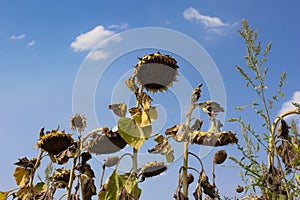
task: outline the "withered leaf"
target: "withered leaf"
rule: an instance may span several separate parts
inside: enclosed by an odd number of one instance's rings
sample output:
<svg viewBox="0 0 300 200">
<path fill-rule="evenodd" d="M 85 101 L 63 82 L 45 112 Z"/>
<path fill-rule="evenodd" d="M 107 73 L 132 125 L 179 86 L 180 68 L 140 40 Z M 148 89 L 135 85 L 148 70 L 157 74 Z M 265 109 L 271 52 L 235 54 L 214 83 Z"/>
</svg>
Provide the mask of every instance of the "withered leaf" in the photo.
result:
<svg viewBox="0 0 300 200">
<path fill-rule="evenodd" d="M 130 78 L 126 80 L 125 84 L 126 84 L 130 91 L 135 92 L 139 91 L 138 90 L 138 87 L 135 83 L 134 77 L 130 77 Z"/>
<path fill-rule="evenodd" d="M 85 174 L 81 174 L 80 176 L 82 192 L 83 200 L 91 200 L 91 197 L 97 194 L 96 191 L 96 186 L 95 186 L 93 178 L 92 178 L 89 176 Z"/>
<path fill-rule="evenodd" d="M 166 135 L 171 135 L 174 140 L 178 142 L 182 142 L 182 141 L 186 140 L 188 135 L 185 130 L 186 128 L 186 126 L 183 122 L 182 124 L 178 124 L 172 127 L 167 129 L 165 132 Z"/>
<path fill-rule="evenodd" d="M 285 165 L 286 168 L 290 168 L 294 166 L 294 162 L 297 157 L 297 153 L 293 147 L 293 144 L 287 140 L 281 140 L 279 145 L 276 148 L 279 155 L 282 159 L 282 161 Z"/>
<path fill-rule="evenodd" d="M 289 132 L 289 128 L 290 128 L 286 122 L 285 120 L 281 119 L 281 122 L 278 128 L 278 130 L 277 137 L 288 140 L 290 141 Z"/>
<path fill-rule="evenodd" d="M 195 105 L 198 105 L 205 113 L 209 115 L 210 118 L 215 116 L 213 115 L 215 115 L 220 112 L 224 112 L 224 109 L 216 102 L 210 100 L 210 101 L 201 102 L 201 103 Z"/>
<path fill-rule="evenodd" d="M 200 131 L 203 123 L 203 121 L 199 119 L 196 119 L 194 123 L 191 127 L 191 131 Z"/>
<path fill-rule="evenodd" d="M 29 177 L 30 171 L 27 169 L 21 167 L 17 167 L 15 170 L 13 175 L 15 179 L 16 183 L 20 188 L 25 187 L 29 182 L 30 177 L 29 179 Z"/>
<path fill-rule="evenodd" d="M 19 161 L 15 163 L 14 164 L 21 167 L 28 168 L 34 168 L 35 165 L 37 160 L 38 159 L 34 158 L 30 160 L 26 157 L 22 157 L 24 158 L 18 158 Z"/>
<path fill-rule="evenodd" d="M 60 164 L 64 164 L 68 162 L 69 158 L 73 158 L 76 157 L 80 150 L 79 149 L 79 145 L 76 141 L 72 146 L 69 147 L 65 150 L 64 150 L 57 155 L 53 155 L 53 158 L 55 159 L 52 159 L 55 163 Z"/>
<path fill-rule="evenodd" d="M 157 143 L 154 148 L 148 149 L 149 154 L 150 153 L 157 154 L 166 155 L 166 158 L 167 162 L 173 162 L 174 160 L 174 156 L 173 154 L 174 152 L 170 144 L 169 143 L 167 138 L 165 138 L 160 134 L 155 137 L 155 141 L 158 141 L 158 145 Z"/>
<path fill-rule="evenodd" d="M 127 110 L 127 105 L 124 103 L 120 103 L 118 104 L 110 104 L 108 108 L 112 110 L 114 113 L 116 115 L 120 117 L 125 117 Z"/>
<path fill-rule="evenodd" d="M 195 200 L 202 200 L 202 189 L 200 185 L 198 184 L 193 194 Z"/>
<path fill-rule="evenodd" d="M 138 93 L 136 99 L 137 97 L 137 100 L 141 106 L 142 106 L 144 110 L 146 110 L 150 109 L 151 105 L 152 100 L 153 101 L 152 99 L 147 93 L 141 92 L 142 93 Z"/>
<path fill-rule="evenodd" d="M 209 197 L 214 198 L 218 196 L 218 195 L 216 191 L 214 186 L 209 183 L 209 181 L 208 177 L 205 173 L 204 170 L 202 170 L 200 176 L 200 182 L 199 180 L 200 185 L 203 189 L 203 192 L 209 196 Z"/>
</svg>

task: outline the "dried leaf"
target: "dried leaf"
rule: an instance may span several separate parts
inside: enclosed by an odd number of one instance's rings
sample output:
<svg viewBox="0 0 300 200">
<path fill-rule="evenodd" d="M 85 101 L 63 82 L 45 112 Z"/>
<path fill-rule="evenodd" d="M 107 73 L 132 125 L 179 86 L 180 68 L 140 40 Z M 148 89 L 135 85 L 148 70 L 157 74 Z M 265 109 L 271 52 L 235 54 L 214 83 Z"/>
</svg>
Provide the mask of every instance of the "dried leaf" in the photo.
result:
<svg viewBox="0 0 300 200">
<path fill-rule="evenodd" d="M 96 195 L 97 194 L 96 191 L 96 186 L 95 186 L 93 178 L 92 178 L 89 176 L 85 174 L 81 174 L 80 176 L 82 192 L 83 200 L 90 200 L 92 196 Z"/>
<path fill-rule="evenodd" d="M 218 195 L 216 191 L 214 186 L 209 183 L 209 181 L 208 177 L 202 169 L 200 176 L 200 182 L 199 180 L 200 185 L 203 189 L 204 193 L 208 195 L 208 196 L 212 198 L 216 198 Z"/>
<path fill-rule="evenodd" d="M 210 118 L 215 117 L 213 116 L 220 112 L 224 112 L 224 109 L 217 103 L 213 101 L 204 101 L 206 102 L 202 102 L 198 104 L 195 105 L 199 106 L 206 114 L 208 114 Z"/>
<path fill-rule="evenodd" d="M 22 187 L 17 191 L 16 195 L 18 198 L 23 200 L 32 199 L 33 195 L 34 197 L 32 190 L 32 188 L 28 187 Z"/>
<path fill-rule="evenodd" d="M 297 158 L 297 154 L 294 148 L 293 147 L 292 143 L 287 140 L 281 140 L 279 145 L 276 148 L 279 155 L 282 159 L 283 164 L 284 163 L 286 168 L 290 168 L 294 166 L 295 159 Z"/>
<path fill-rule="evenodd" d="M 64 164 L 68 162 L 69 158 L 75 158 L 79 152 L 80 151 L 79 146 L 80 145 L 76 142 L 71 146 L 69 147 L 65 150 L 64 150 L 57 155 L 53 155 L 53 157 L 52 161 L 58 164 Z"/>
<path fill-rule="evenodd" d="M 195 200 L 202 200 L 202 189 L 200 185 L 198 184 L 193 194 Z"/>
<path fill-rule="evenodd" d="M 26 169 L 21 167 L 17 167 L 15 170 L 13 175 L 15 179 L 16 183 L 20 188 L 25 187 L 28 183 L 30 178 L 29 177 L 29 171 Z"/>
<path fill-rule="evenodd" d="M 200 131 L 203 123 L 203 121 L 199 119 L 196 119 L 194 123 L 191 127 L 191 131 Z"/>
<path fill-rule="evenodd" d="M 38 159 L 34 158 L 30 160 L 26 157 L 23 158 L 20 158 L 18 159 L 19 161 L 15 163 L 14 164 L 21 167 L 26 168 L 32 168 L 30 169 L 34 168 L 35 164 L 36 164 L 36 160 Z"/>
<path fill-rule="evenodd" d="M 116 115 L 120 117 L 125 117 L 127 110 L 127 105 L 124 103 L 120 103 L 118 104 L 110 104 L 108 108 L 112 110 L 114 113 Z"/>
<path fill-rule="evenodd" d="M 278 130 L 277 137 L 288 140 L 290 140 L 289 135 L 289 129 L 290 127 L 288 125 L 285 120 L 281 119 L 281 122 L 278 128 Z"/>
<path fill-rule="evenodd" d="M 185 131 L 186 129 L 186 125 L 184 124 L 178 124 L 172 127 L 167 129 L 165 132 L 166 135 L 171 135 L 174 140 L 178 142 L 181 142 L 187 139 L 187 135 Z"/>
<path fill-rule="evenodd" d="M 201 91 L 202 83 L 198 85 L 193 91 L 191 97 L 191 104 L 193 104 L 197 102 L 201 96 Z"/>
<path fill-rule="evenodd" d="M 149 110 L 149 116 L 151 120 L 151 121 L 155 121 L 156 120 L 158 116 L 158 111 L 157 113 L 156 107 L 151 106 Z"/>
<path fill-rule="evenodd" d="M 138 92 L 136 99 L 137 97 L 137 100 L 141 106 L 142 106 L 144 110 L 149 110 L 151 106 L 151 102 L 153 101 L 151 97 L 147 94 L 143 92 L 139 93 Z"/>
<path fill-rule="evenodd" d="M 138 90 L 138 87 L 135 83 L 134 77 L 130 77 L 130 78 L 125 81 L 127 82 L 125 82 L 127 86 L 130 90 L 130 91 L 135 92 L 139 91 Z"/>
<path fill-rule="evenodd" d="M 156 144 L 154 148 L 148 149 L 148 151 L 149 153 L 165 155 L 166 157 L 167 162 L 173 162 L 174 160 L 174 156 L 173 154 L 174 152 L 170 144 L 169 143 L 167 138 L 165 138 L 160 134 L 155 137 L 155 141 L 159 141 L 157 145 Z"/>
</svg>

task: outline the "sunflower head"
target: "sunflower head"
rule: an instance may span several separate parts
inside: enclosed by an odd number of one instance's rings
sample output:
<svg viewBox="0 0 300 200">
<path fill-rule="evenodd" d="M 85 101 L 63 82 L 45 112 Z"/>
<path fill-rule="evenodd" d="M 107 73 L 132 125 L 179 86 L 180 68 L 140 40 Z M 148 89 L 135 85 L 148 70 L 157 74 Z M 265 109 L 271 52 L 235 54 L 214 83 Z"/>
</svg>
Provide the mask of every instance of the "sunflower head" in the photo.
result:
<svg viewBox="0 0 300 200">
<path fill-rule="evenodd" d="M 84 130 L 86 127 L 86 119 L 84 115 L 80 114 L 76 113 L 78 114 L 73 115 L 70 120 L 70 128 L 74 131 L 76 129 L 78 129 L 79 132 L 85 131 Z"/>
<path fill-rule="evenodd" d="M 53 131 L 49 132 L 45 135 L 41 136 L 39 141 L 37 142 L 36 146 L 46 151 L 51 155 L 58 155 L 61 151 L 65 150 L 69 147 L 73 145 L 75 141 L 74 140 L 72 137 L 72 134 L 67 134 L 63 131 L 61 132 L 57 130 L 51 130 Z"/>
<path fill-rule="evenodd" d="M 167 166 L 162 162 L 153 161 L 155 162 L 150 162 L 144 165 L 142 169 L 141 168 L 142 176 L 142 177 L 147 178 L 157 176 L 161 174 L 163 172 L 167 170 Z"/>
<path fill-rule="evenodd" d="M 57 171 L 51 176 L 51 180 L 52 180 L 57 188 L 66 188 L 68 184 L 70 177 L 70 170 L 69 170 L 65 168 L 60 168 L 55 170 Z"/>
<path fill-rule="evenodd" d="M 163 55 L 158 52 L 157 53 L 146 55 L 141 58 L 139 58 L 139 62 L 136 64 L 135 69 L 134 76 L 136 77 L 138 85 L 141 85 L 149 91 L 154 92 L 160 91 L 161 92 L 165 90 L 167 91 L 170 86 L 172 86 L 173 82 L 175 81 L 178 74 L 178 70 L 179 66 L 177 65 L 177 61 L 169 55 Z"/>
</svg>

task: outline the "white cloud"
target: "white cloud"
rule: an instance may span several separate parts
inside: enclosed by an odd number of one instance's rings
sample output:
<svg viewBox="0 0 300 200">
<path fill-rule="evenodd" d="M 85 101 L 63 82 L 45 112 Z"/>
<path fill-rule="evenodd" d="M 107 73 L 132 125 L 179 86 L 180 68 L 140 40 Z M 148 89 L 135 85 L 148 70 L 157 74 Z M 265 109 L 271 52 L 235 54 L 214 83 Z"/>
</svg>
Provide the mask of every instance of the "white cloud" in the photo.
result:
<svg viewBox="0 0 300 200">
<path fill-rule="evenodd" d="M 204 24 L 207 28 L 214 27 L 226 26 L 230 26 L 230 24 L 224 23 L 221 19 L 217 17 L 213 17 L 206 15 L 201 15 L 199 11 L 192 7 L 188 7 L 183 13 L 184 18 L 191 21 L 196 21 L 196 22 Z"/>
<path fill-rule="evenodd" d="M 106 40 L 106 39 L 115 41 L 119 41 L 120 38 L 114 37 L 111 38 L 113 39 L 107 39 L 109 38 L 115 34 L 115 32 L 113 31 L 107 30 L 102 26 L 96 26 L 95 28 L 90 31 L 89 31 L 78 36 L 77 36 L 75 41 L 71 43 L 71 47 L 73 48 L 75 52 L 81 52 L 93 49 L 94 48 L 100 43 Z M 106 41 L 107 44 L 110 41 Z"/>
<path fill-rule="evenodd" d="M 28 44 L 29 47 L 33 46 L 37 43 L 36 42 L 34 39 L 32 42 L 31 40 Z"/>
<path fill-rule="evenodd" d="M 89 60 L 93 60 L 95 61 L 108 58 L 110 54 L 109 52 L 101 50 L 94 50 L 90 52 L 87 57 Z"/>
<path fill-rule="evenodd" d="M 104 50 L 104 49 L 109 43 L 114 42 L 120 42 L 121 38 L 120 34 L 117 34 L 113 31 L 105 29 L 103 26 L 99 25 L 100 26 L 97 26 L 91 30 L 76 37 L 75 42 L 74 40 L 71 44 L 71 49 L 72 47 L 75 52 L 81 52 L 94 50 L 92 52 L 88 54 L 87 58 L 94 61 L 108 58 L 110 54 L 111 53 Z M 127 24 L 122 24 L 124 25 L 113 25 L 110 27 L 120 28 L 124 28 L 128 26 Z"/>
<path fill-rule="evenodd" d="M 120 24 L 115 24 L 108 26 L 108 28 L 113 29 L 119 29 L 123 30 L 128 28 L 130 26 L 125 22 Z"/>
<path fill-rule="evenodd" d="M 288 101 L 284 103 L 283 104 L 280 111 L 279 110 L 279 114 L 281 114 L 285 112 L 290 110 L 294 110 L 295 108 L 295 106 L 293 106 L 292 102 L 295 102 L 300 103 L 300 91 L 296 91 L 295 93 L 294 91 L 292 98 Z"/>
<path fill-rule="evenodd" d="M 14 40 L 20 40 L 25 38 L 27 36 L 24 34 L 20 34 L 22 35 L 16 35 L 18 36 L 14 35 L 10 36 L 9 39 Z"/>
</svg>

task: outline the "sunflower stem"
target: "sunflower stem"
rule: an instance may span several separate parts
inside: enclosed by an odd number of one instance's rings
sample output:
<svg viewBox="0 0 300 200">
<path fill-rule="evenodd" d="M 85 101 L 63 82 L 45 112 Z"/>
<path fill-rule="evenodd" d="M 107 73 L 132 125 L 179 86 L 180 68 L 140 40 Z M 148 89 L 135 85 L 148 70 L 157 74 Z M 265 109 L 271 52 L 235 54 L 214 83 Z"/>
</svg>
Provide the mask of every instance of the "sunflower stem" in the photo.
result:
<svg viewBox="0 0 300 200">
<path fill-rule="evenodd" d="M 187 176 L 188 162 L 188 158 L 189 148 L 188 150 L 189 143 L 189 139 L 191 138 L 186 137 L 186 140 L 184 142 L 184 152 L 183 169 L 182 173 L 183 187 L 183 193 L 186 198 L 188 198 L 188 183 Z M 195 107 L 195 105 L 193 104 L 191 104 L 188 111 L 186 118 L 186 122 L 185 133 L 187 137 L 190 131 L 190 126 L 191 116 L 193 111 Z"/>
<path fill-rule="evenodd" d="M 40 151 L 36 161 L 32 172 L 31 175 L 29 183 L 29 188 L 32 188 L 33 187 L 33 183 L 36 170 L 39 166 L 42 158 L 43 158 L 43 156 L 44 150 L 42 149 L 40 149 Z"/>
<path fill-rule="evenodd" d="M 73 183 L 74 176 L 75 166 L 76 168 L 77 158 L 79 157 L 75 157 L 73 160 L 72 167 L 69 180 L 68 187 L 67 186 L 66 200 L 70 200 L 72 187 Z"/>
</svg>

